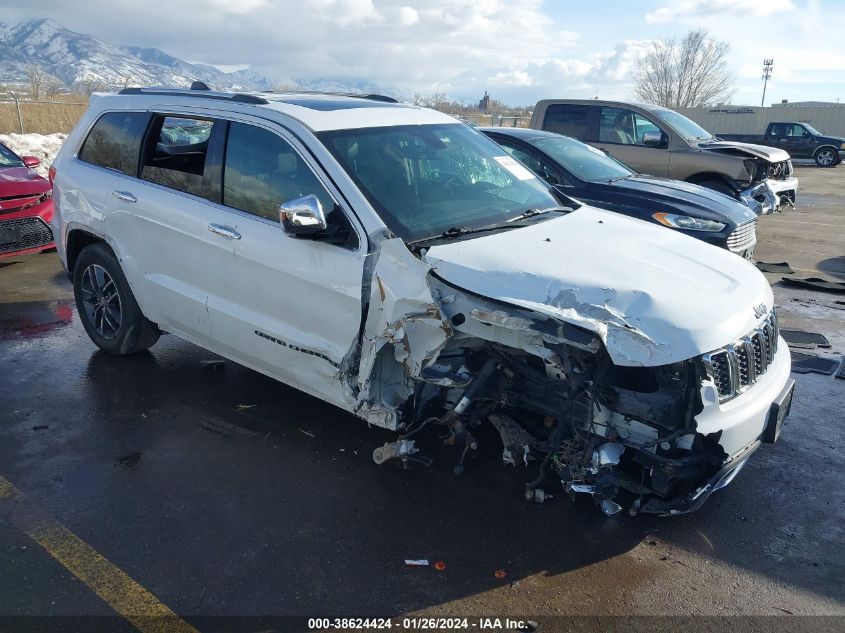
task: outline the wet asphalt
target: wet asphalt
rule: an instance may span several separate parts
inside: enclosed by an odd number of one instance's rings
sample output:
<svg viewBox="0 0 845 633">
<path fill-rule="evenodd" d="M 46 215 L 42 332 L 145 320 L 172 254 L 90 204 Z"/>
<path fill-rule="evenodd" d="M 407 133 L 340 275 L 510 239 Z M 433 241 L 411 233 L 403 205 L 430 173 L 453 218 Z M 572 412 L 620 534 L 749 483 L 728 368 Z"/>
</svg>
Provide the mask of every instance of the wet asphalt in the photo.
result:
<svg viewBox="0 0 845 633">
<path fill-rule="evenodd" d="M 214 622 L 197 619 L 207 615 L 398 616 L 409 614 L 521 616 L 580 615 L 845 615 L 845 411 L 845 380 L 813 374 L 799 376 L 792 413 L 777 444 L 763 446 L 729 487 L 715 494 L 697 514 L 670 519 L 601 515 L 587 496 L 572 499 L 550 486 L 555 498 L 542 505 L 525 502 L 521 491 L 534 472 L 502 466 L 494 440 L 485 444 L 460 478 L 451 472 L 458 455 L 432 432 L 417 442 L 435 461 L 432 467 L 375 466 L 371 452 L 392 436 L 309 396 L 225 360 L 167 334 L 149 352 L 118 358 L 96 351 L 78 320 L 70 286 L 54 253 L 0 261 L 0 473 L 42 511 L 58 521 L 173 610 L 203 630 L 215 630 Z M 22 531 L 18 503 L 0 499 L 0 628 L 8 615 L 110 615 L 112 609 Z M 800 293 L 777 290 L 779 302 L 789 304 L 784 323 L 827 333 L 841 358 L 845 311 L 832 308 L 800 311 Z M 818 213 L 808 210 L 810 223 L 843 222 L 843 197 L 822 193 Z M 445 570 L 406 567 L 409 557 L 445 562 Z M 839 253 L 845 253 L 845 232 L 839 232 Z M 112 630 L 133 630 L 119 620 Z M 816 293 L 813 297 L 833 301 L 838 297 Z M 845 185 L 845 166 L 835 173 Z"/>
</svg>

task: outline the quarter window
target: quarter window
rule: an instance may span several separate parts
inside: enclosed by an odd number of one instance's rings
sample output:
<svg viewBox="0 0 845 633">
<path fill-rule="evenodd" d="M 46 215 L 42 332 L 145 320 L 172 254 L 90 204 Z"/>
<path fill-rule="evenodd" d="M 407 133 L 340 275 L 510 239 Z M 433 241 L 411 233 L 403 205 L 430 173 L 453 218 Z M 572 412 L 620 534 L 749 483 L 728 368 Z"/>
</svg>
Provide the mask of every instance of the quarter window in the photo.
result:
<svg viewBox="0 0 845 633">
<path fill-rule="evenodd" d="M 152 127 L 145 159 L 141 174 L 142 179 L 176 190 L 203 197 L 209 197 L 203 179 L 211 134 L 215 125 L 214 121 L 181 117 L 167 116 L 157 118 Z"/>
<path fill-rule="evenodd" d="M 327 217 L 333 211 L 334 201 L 310 168 L 288 142 L 269 130 L 248 124 L 231 122 L 227 139 L 223 180 L 223 204 L 261 217 L 279 221 L 279 206 L 283 203 L 310 194 L 317 196 Z"/>
<path fill-rule="evenodd" d="M 118 171 L 134 177 L 137 173 L 139 148 L 141 134 L 146 126 L 148 114 L 139 112 L 111 112 L 101 116 L 95 124 L 85 141 L 78 155 L 79 159 L 85 162 Z"/>
</svg>

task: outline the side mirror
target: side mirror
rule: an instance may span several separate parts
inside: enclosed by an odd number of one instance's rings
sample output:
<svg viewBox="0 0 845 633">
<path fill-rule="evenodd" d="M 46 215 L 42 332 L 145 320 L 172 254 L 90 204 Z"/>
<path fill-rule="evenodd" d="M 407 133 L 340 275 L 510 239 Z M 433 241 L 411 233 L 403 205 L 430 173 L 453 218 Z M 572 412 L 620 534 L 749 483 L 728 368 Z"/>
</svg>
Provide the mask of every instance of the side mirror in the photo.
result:
<svg viewBox="0 0 845 633">
<path fill-rule="evenodd" d="M 320 202 L 316 195 L 310 194 L 281 204 L 279 210 L 280 220 L 284 229 L 288 234 L 296 236 L 310 236 L 325 231 L 327 227 L 327 222 Z"/>
<path fill-rule="evenodd" d="M 26 167 L 33 168 L 37 167 L 41 164 L 41 160 L 37 157 L 33 156 L 23 156 L 22 159 Z"/>
<path fill-rule="evenodd" d="M 643 133 L 642 138 L 642 144 L 646 146 L 659 148 L 665 146 L 668 140 L 662 131 L 648 131 Z"/>
</svg>

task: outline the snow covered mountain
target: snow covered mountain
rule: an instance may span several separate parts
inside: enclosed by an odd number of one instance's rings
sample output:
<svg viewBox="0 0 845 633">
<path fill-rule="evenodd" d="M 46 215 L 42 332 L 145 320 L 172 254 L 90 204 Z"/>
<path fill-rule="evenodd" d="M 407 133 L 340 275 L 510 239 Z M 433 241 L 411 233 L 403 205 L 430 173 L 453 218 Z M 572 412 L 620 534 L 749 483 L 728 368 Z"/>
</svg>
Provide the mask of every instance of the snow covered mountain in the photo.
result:
<svg viewBox="0 0 845 633">
<path fill-rule="evenodd" d="M 50 19 L 38 19 L 14 25 L 0 24 L 0 83 L 27 83 L 27 69 L 33 64 L 39 65 L 42 71 L 65 86 L 93 89 L 112 89 L 127 86 L 150 86 L 189 87 L 192 81 L 199 80 L 218 90 L 245 90 L 294 89 L 345 92 L 376 92 L 393 96 L 405 97 L 396 91 L 369 82 L 329 78 L 303 79 L 286 77 L 278 69 L 261 67 L 226 73 L 210 65 L 183 61 L 158 49 L 133 46 L 119 46 L 105 42 L 91 35 L 73 32 Z"/>
<path fill-rule="evenodd" d="M 225 73 L 209 66 L 196 66 L 169 56 L 158 50 L 130 47 L 122 48 L 102 41 L 90 35 L 73 32 L 50 19 L 27 21 L 14 26 L 0 24 L 0 82 L 26 82 L 28 65 L 37 64 L 46 73 L 68 86 L 76 85 L 112 88 L 130 85 L 150 85 L 188 87 L 193 79 L 203 80 L 220 88 L 238 88 Z"/>
</svg>

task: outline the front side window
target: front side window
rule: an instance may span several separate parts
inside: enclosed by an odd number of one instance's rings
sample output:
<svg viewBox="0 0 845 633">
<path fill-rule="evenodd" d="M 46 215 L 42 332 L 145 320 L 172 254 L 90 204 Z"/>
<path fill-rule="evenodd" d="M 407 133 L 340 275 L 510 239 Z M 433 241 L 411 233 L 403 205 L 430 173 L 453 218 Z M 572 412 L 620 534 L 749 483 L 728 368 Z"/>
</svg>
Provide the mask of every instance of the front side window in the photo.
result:
<svg viewBox="0 0 845 633">
<path fill-rule="evenodd" d="M 560 164 L 563 168 L 581 180 L 592 182 L 606 182 L 631 176 L 633 172 L 627 167 L 602 151 L 573 139 L 565 137 L 550 137 L 538 138 L 532 142 L 537 148 Z"/>
<path fill-rule="evenodd" d="M 590 114 L 591 106 L 562 104 L 550 104 L 547 108 L 542 129 L 584 140 L 592 140 L 590 130 Z"/>
<path fill-rule="evenodd" d="M 147 149 L 141 173 L 143 179 L 166 187 L 201 197 L 210 197 L 203 180 L 210 139 L 215 122 L 208 120 L 171 116 L 158 116 L 153 122 L 147 144 Z"/>
<path fill-rule="evenodd" d="M 102 115 L 95 124 L 85 141 L 78 155 L 79 159 L 85 162 L 121 172 L 134 177 L 137 173 L 140 138 L 146 126 L 148 114 L 140 112 L 111 112 Z"/>
<path fill-rule="evenodd" d="M 546 185 L 500 147 L 481 133 L 463 124 L 430 124 L 341 130 L 320 133 L 319 137 L 364 194 L 385 223 L 397 236 L 409 241 L 438 235 L 452 228 L 481 228 L 505 221 L 529 210 L 553 208 L 559 204 Z"/>
<path fill-rule="evenodd" d="M 599 122 L 599 142 L 632 145 L 636 144 L 636 131 L 634 123 L 634 113 L 627 109 L 611 107 L 602 107 Z"/>
<path fill-rule="evenodd" d="M 0 142 L 0 167 L 20 167 L 24 166 L 22 159 Z"/>
<path fill-rule="evenodd" d="M 543 178 L 547 182 L 554 185 L 563 184 L 567 184 L 562 174 L 554 167 L 546 161 L 523 149 L 514 145 L 510 145 L 507 141 L 497 140 L 498 143 L 512 156 L 528 167 Z"/>
<path fill-rule="evenodd" d="M 229 127 L 223 175 L 223 204 L 268 219 L 279 221 L 279 205 L 306 195 L 313 194 L 317 196 L 327 217 L 334 209 L 334 201 L 310 168 L 287 141 L 269 130 L 248 124 L 232 122 Z"/>
</svg>

